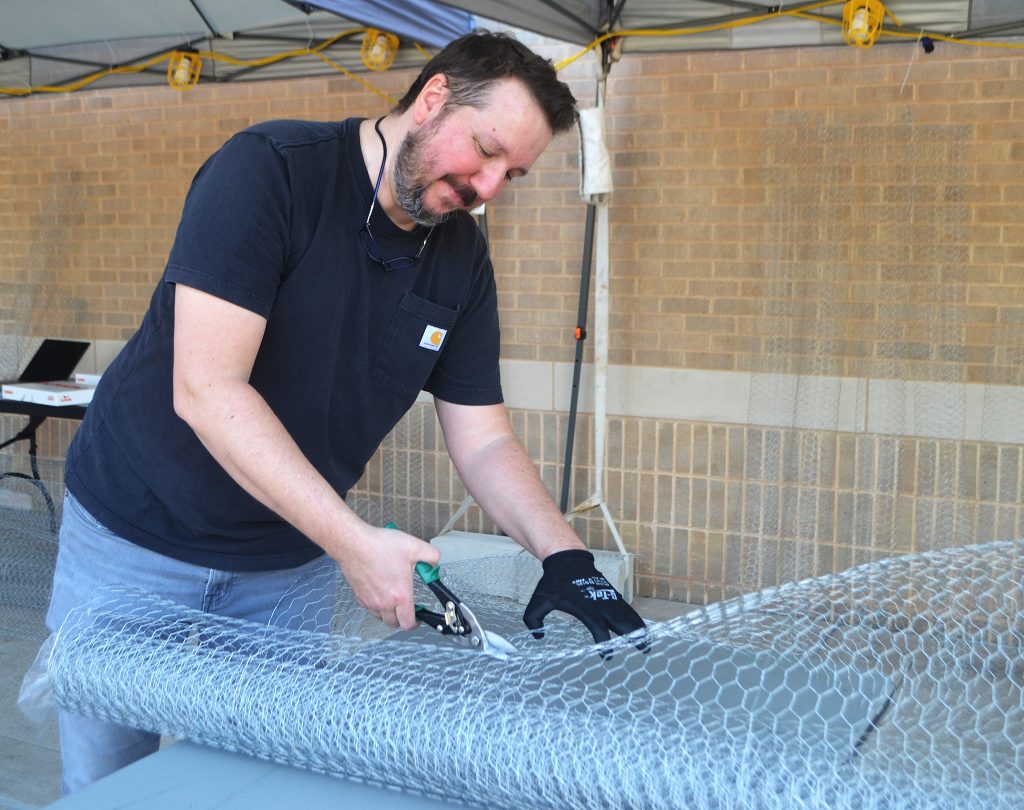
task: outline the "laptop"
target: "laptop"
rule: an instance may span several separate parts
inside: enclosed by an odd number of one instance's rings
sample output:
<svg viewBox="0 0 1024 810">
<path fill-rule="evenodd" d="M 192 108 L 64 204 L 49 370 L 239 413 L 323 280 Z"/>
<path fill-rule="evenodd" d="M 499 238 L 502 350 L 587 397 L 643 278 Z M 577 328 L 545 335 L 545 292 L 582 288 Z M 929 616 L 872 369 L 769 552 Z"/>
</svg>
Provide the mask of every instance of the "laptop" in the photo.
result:
<svg viewBox="0 0 1024 810">
<path fill-rule="evenodd" d="M 17 382 L 29 382 L 33 383 L 44 382 L 63 381 L 71 378 L 78 364 L 90 346 L 90 342 L 52 339 L 45 339 L 18 378 Z"/>
</svg>

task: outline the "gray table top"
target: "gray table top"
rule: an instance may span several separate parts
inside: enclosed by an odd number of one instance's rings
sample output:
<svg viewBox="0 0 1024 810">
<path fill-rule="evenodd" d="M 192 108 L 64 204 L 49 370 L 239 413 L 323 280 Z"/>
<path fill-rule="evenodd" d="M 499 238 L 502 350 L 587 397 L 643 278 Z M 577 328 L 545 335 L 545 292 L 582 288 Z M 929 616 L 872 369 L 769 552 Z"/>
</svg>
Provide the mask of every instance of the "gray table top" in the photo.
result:
<svg viewBox="0 0 1024 810">
<path fill-rule="evenodd" d="M 388 788 L 360 783 L 187 742 L 178 742 L 48 806 L 57 810 L 103 810 L 107 808 L 147 810 L 210 810 L 276 810 L 299 806 L 305 810 L 349 808 L 372 808 L 376 810 L 449 810 L 466 807 Z M 438 775 L 423 774 L 424 784 L 436 781 Z"/>
</svg>

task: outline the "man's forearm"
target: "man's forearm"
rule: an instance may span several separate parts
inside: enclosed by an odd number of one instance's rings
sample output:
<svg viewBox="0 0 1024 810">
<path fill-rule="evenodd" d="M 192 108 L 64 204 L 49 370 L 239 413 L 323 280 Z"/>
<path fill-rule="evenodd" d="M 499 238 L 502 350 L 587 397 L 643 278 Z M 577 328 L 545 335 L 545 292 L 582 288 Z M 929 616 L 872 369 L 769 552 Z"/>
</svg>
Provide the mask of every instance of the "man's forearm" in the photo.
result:
<svg viewBox="0 0 1024 810">
<path fill-rule="evenodd" d="M 511 433 L 498 438 L 479 449 L 459 465 L 459 472 L 466 487 L 483 510 L 503 531 L 540 559 L 560 550 L 585 547 L 561 514 L 520 442 Z"/>
</svg>

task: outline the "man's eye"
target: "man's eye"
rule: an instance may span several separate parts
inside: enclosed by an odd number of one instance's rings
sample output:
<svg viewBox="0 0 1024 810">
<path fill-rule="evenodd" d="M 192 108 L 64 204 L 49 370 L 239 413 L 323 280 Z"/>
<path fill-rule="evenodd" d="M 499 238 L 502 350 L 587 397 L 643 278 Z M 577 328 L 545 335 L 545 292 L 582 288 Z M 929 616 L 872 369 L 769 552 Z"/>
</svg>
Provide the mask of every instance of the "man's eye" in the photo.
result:
<svg viewBox="0 0 1024 810">
<path fill-rule="evenodd" d="M 478 142 L 476 144 L 478 152 L 482 157 L 486 158 L 490 158 L 493 154 L 483 147 L 483 145 Z"/>
</svg>

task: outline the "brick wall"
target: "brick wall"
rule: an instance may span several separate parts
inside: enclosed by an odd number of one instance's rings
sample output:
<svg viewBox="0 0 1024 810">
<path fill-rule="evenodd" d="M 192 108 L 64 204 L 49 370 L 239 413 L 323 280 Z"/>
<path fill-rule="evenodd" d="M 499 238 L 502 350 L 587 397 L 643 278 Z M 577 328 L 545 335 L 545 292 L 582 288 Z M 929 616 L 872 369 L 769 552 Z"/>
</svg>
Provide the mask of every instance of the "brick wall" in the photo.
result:
<svg viewBox="0 0 1024 810">
<path fill-rule="evenodd" d="M 611 363 L 625 366 L 772 373 L 786 372 L 958 383 L 1024 385 L 1024 58 L 1018 52 L 943 45 L 927 56 L 909 44 L 859 51 L 848 47 L 629 56 L 614 66 L 606 94 L 615 183 L 611 212 Z M 325 119 L 382 113 L 387 103 L 343 77 L 205 87 L 181 95 L 164 88 L 114 90 L 0 101 L 0 333 L 119 341 L 133 332 L 164 263 L 188 182 L 202 160 L 237 129 L 274 116 Z M 529 361 L 571 361 L 585 210 L 578 198 L 575 137 L 561 136 L 530 174 L 488 207 L 488 225 L 501 299 L 504 357 Z M 611 510 L 623 516 L 626 545 L 639 554 L 640 593 L 714 599 L 730 589 L 727 524 L 695 522 L 695 515 L 728 514 L 728 493 L 749 482 L 747 475 L 660 468 L 657 454 L 681 452 L 678 436 L 721 430 L 733 438 L 723 446 L 746 447 L 749 429 L 625 417 L 620 430 L 675 436 L 673 450 L 657 449 L 653 468 L 630 453 L 618 457 L 609 481 Z M 565 418 L 552 412 L 515 414 L 554 489 Z M 813 571 L 834 570 L 857 559 L 857 542 L 837 540 L 815 539 Z M 593 64 L 584 58 L 565 73 L 585 105 L 593 98 Z M 703 492 L 709 512 L 665 506 L 666 492 Z M 437 473 L 447 489 L 430 493 L 440 515 L 460 498 L 447 473 Z M 412 76 L 398 71 L 372 80 L 396 96 Z M 600 521 L 587 518 L 583 531 L 597 546 L 609 543 Z M 997 459 L 1016 445 L 975 445 L 975 454 Z M 68 438 L 66 429 L 53 433 L 48 451 L 57 456 Z M 831 514 L 842 514 L 839 483 L 830 490 Z M 1021 531 L 1016 511 L 997 533 Z M 994 523 L 972 519 L 980 540 Z M 760 574 L 738 585 L 752 587 L 772 580 Z M 917 548 L 924 542 L 913 539 L 890 548 Z M 976 494 L 972 514 L 988 501 Z"/>
<path fill-rule="evenodd" d="M 765 346 L 758 320 L 777 298 L 765 285 L 766 243 L 781 220 L 775 186 L 800 170 L 804 158 L 824 164 L 822 134 L 836 159 L 835 178 L 847 191 L 836 203 L 834 233 L 849 246 L 850 280 L 848 325 L 858 337 L 899 316 L 868 309 L 883 265 L 928 263 L 921 250 L 941 223 L 957 300 L 964 350 L 957 372 L 965 381 L 1008 381 L 1021 356 L 1011 348 L 1024 317 L 1024 170 L 1024 83 L 1020 82 L 1024 58 L 1014 52 L 946 46 L 909 64 L 912 47 L 888 46 L 861 52 L 848 47 L 627 57 L 614 66 L 608 89 L 608 123 L 616 186 L 611 212 L 613 262 L 612 360 L 619 363 L 710 369 L 750 369 Z M 201 88 L 184 95 L 163 88 L 113 90 L 4 101 L 0 106 L 4 195 L 0 207 L 0 330 L 26 330 L 25 284 L 33 293 L 27 333 L 114 340 L 130 336 L 162 268 L 190 178 L 203 159 L 237 129 L 275 115 L 326 119 L 379 113 L 387 103 L 345 78 L 322 78 Z M 489 211 L 489 225 L 502 296 L 505 357 L 522 359 L 571 358 L 569 332 L 574 316 L 585 211 L 577 195 L 575 138 L 562 136 L 527 179 L 517 181 Z M 911 195 L 932 205 L 932 222 L 902 223 Z M 591 65 L 570 68 L 574 89 L 589 104 Z M 383 90 L 396 96 L 410 77 L 409 71 L 373 77 Z M 924 143 L 937 163 L 921 164 L 912 151 Z M 877 357 L 879 347 L 850 346 L 863 357 Z M 786 144 L 778 133 L 799 137 L 801 126 L 806 141 Z M 803 234 L 807 244 L 818 244 L 821 234 Z"/>
</svg>

